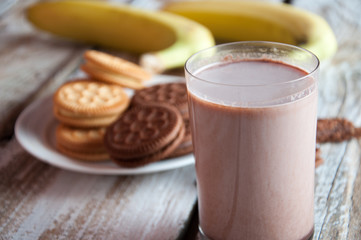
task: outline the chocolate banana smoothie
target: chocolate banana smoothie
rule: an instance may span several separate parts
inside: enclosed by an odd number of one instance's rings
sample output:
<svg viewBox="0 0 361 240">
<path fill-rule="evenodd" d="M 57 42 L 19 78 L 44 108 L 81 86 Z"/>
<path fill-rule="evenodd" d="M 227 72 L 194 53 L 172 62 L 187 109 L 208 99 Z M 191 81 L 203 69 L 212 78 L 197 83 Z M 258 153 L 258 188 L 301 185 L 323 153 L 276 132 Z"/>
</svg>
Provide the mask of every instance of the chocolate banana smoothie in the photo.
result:
<svg viewBox="0 0 361 240">
<path fill-rule="evenodd" d="M 313 213 L 314 201 L 314 171 L 317 101 L 317 81 L 304 70 L 280 62 L 264 59 L 262 60 L 242 60 L 206 66 L 193 73 L 192 77 L 188 77 L 188 92 L 192 132 L 196 167 L 199 207 L 200 230 L 207 239 L 235 239 L 300 240 L 307 239 L 313 234 L 314 217 Z M 293 81 L 292 87 L 285 85 Z"/>
</svg>

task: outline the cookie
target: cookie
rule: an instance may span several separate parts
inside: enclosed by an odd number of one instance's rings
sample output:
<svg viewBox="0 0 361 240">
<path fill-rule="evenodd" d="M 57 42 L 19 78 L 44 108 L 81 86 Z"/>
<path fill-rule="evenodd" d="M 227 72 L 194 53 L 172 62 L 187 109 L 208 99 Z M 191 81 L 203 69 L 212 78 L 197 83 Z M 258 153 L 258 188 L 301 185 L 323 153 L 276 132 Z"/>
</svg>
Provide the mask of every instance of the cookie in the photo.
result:
<svg viewBox="0 0 361 240">
<path fill-rule="evenodd" d="M 184 136 L 180 145 L 171 153 L 169 157 L 172 158 L 182 156 L 193 152 L 193 146 L 192 141 L 191 130 L 190 125 L 189 118 L 186 118 L 182 120 L 184 120 L 185 132 Z"/>
<path fill-rule="evenodd" d="M 109 82 L 107 83 L 117 84 L 127 88 L 136 89 L 136 90 L 144 88 L 144 87 L 143 83 L 139 81 L 135 81 L 131 78 L 109 72 L 97 67 L 98 66 L 92 66 L 92 64 L 86 63 L 81 66 L 81 69 L 92 78 L 103 82 Z"/>
<path fill-rule="evenodd" d="M 181 143 L 184 133 L 185 130 L 183 126 L 182 126 L 176 138 L 165 147 L 159 151 L 142 158 L 137 158 L 126 160 L 118 158 L 113 158 L 113 161 L 119 166 L 131 168 L 138 167 L 154 162 L 168 158 L 169 154 L 171 154 L 177 147 Z"/>
<path fill-rule="evenodd" d="M 316 139 L 318 143 L 335 142 L 339 142 L 346 141 L 350 140 L 354 138 L 360 138 L 361 136 L 361 128 L 355 127 L 353 123 L 350 121 L 344 118 L 331 118 L 327 119 L 318 119 L 317 124 L 317 137 Z"/>
<path fill-rule="evenodd" d="M 183 120 L 178 110 L 173 106 L 165 104 L 148 104 L 132 108 L 123 114 L 112 124 L 107 128 L 104 139 L 105 146 L 112 160 L 120 166 L 129 167 L 135 167 L 140 166 L 166 158 L 170 154 L 179 146 L 184 136 L 185 130 Z"/>
<path fill-rule="evenodd" d="M 140 89 L 144 87 L 143 82 L 151 78 L 151 74 L 146 71 L 136 64 L 123 59 L 103 52 L 93 50 L 89 50 L 84 53 L 85 64 L 80 67 L 83 71 L 93 78 L 98 80 L 120 85 L 126 87 L 136 89 Z"/>
<path fill-rule="evenodd" d="M 174 106 L 181 112 L 182 116 L 188 117 L 187 93 L 186 84 L 181 82 L 175 83 L 168 83 L 155 85 L 136 91 L 132 99 L 132 105 L 136 106 L 152 102 L 157 103 L 165 103 L 170 104 Z"/>
<path fill-rule="evenodd" d="M 323 158 L 321 156 L 321 152 L 320 148 L 318 148 L 316 147 L 315 162 L 315 168 L 316 168 L 323 164 L 324 162 Z"/>
<path fill-rule="evenodd" d="M 87 161 L 103 161 L 109 159 L 109 157 L 103 143 L 103 139 L 105 131 L 105 128 L 80 129 L 59 124 L 56 129 L 56 148 L 63 154 L 76 159 Z"/>
<path fill-rule="evenodd" d="M 56 91 L 53 97 L 54 106 L 53 109 L 55 117 L 62 123 L 78 127 L 94 127 L 107 126 L 112 122 L 123 112 L 128 108 L 130 100 L 127 94 L 120 86 L 98 82 L 93 80 L 85 79 L 78 79 L 64 84 Z"/>
<path fill-rule="evenodd" d="M 54 106 L 53 111 L 54 116 L 62 123 L 71 126 L 81 128 L 87 128 L 102 127 L 107 126 L 113 122 L 118 118 L 117 114 L 106 116 L 97 117 L 93 116 L 82 116 L 73 114 L 71 115 L 67 112 L 63 110 L 59 110 L 56 106 Z"/>
</svg>

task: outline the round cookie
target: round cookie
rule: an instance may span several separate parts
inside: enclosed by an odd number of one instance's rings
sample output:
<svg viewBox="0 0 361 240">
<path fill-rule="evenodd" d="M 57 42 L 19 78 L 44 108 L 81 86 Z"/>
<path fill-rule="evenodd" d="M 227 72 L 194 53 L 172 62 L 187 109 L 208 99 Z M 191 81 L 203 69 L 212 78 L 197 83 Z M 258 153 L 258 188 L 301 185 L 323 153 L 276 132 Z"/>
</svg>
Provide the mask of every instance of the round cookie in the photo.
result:
<svg viewBox="0 0 361 240">
<path fill-rule="evenodd" d="M 88 79 L 78 79 L 73 81 L 65 83 L 55 93 L 53 97 L 54 106 L 53 108 L 55 117 L 61 122 L 70 125 L 80 127 L 90 127 L 107 126 L 117 118 L 129 105 L 130 100 L 123 88 L 117 85 L 108 84 Z"/>
<path fill-rule="evenodd" d="M 185 130 L 183 126 L 182 127 L 179 133 L 176 138 L 172 141 L 165 147 L 158 151 L 154 153 L 142 158 L 138 158 L 127 160 L 122 159 L 118 158 L 112 158 L 113 162 L 114 162 L 120 166 L 125 167 L 137 167 L 145 165 L 154 162 L 168 158 L 169 154 L 170 154 L 179 146 L 182 141 L 184 134 Z"/>
<path fill-rule="evenodd" d="M 152 162 L 160 160 L 166 157 L 178 147 L 184 136 L 184 125 L 183 120 L 179 112 L 175 107 L 165 104 L 148 104 L 130 109 L 123 114 L 112 124 L 107 128 L 104 139 L 105 146 L 111 158 L 119 165 L 129 167 L 134 167 L 143 165 Z"/>
<path fill-rule="evenodd" d="M 150 79 L 151 74 L 146 71 L 136 64 L 115 56 L 102 52 L 94 50 L 89 50 L 84 53 L 85 60 L 107 71 L 122 75 L 127 76 L 136 80 L 140 80 L 142 81 Z"/>
<path fill-rule="evenodd" d="M 125 91 L 119 86 L 112 84 L 108 84 L 88 79 L 76 79 L 78 80 L 71 81 L 64 84 L 54 93 L 54 104 L 60 108 L 68 111 L 77 115 L 81 115 L 90 116 L 88 115 L 100 116 L 116 114 L 125 109 L 129 101 L 129 98 Z"/>
<path fill-rule="evenodd" d="M 155 103 L 165 103 L 170 104 L 176 107 L 184 117 L 188 116 L 187 93 L 186 84 L 181 82 L 177 82 L 175 83 L 167 83 L 155 85 L 136 91 L 132 99 L 132 105 L 136 106 L 140 105 L 154 102 Z"/>
<path fill-rule="evenodd" d="M 79 129 L 71 127 L 61 124 L 59 124 L 56 129 L 56 146 L 59 151 L 67 156 L 81 160 L 88 161 L 103 161 L 109 159 L 109 157 L 103 143 L 103 137 L 105 132 L 105 128 Z"/>
<path fill-rule="evenodd" d="M 106 116 L 97 117 L 81 116 L 75 116 L 77 115 L 70 116 L 66 116 L 68 115 L 63 113 L 66 111 L 60 110 L 55 106 L 54 105 L 53 112 L 55 117 L 62 123 L 71 126 L 81 128 L 91 128 L 102 127 L 107 126 L 113 122 L 118 118 L 117 114 Z"/>
<path fill-rule="evenodd" d="M 91 63 L 86 63 L 81 66 L 82 70 L 91 77 L 102 82 L 106 82 L 108 83 L 121 85 L 121 86 L 133 89 L 140 89 L 144 88 L 144 86 L 142 82 L 123 75 L 116 74 L 112 73 L 100 68 L 97 66 Z"/>
</svg>

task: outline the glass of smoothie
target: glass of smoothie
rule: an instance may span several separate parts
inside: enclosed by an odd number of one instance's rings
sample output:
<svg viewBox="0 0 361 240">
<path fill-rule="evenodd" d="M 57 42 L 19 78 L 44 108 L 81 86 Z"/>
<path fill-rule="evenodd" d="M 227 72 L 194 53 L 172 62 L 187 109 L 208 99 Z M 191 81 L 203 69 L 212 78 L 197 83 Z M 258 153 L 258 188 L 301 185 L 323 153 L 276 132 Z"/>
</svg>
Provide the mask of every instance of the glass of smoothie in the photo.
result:
<svg viewBox="0 0 361 240">
<path fill-rule="evenodd" d="M 269 42 L 237 42 L 217 46 L 203 50 L 190 57 L 185 65 L 192 135 L 196 165 L 199 211 L 199 228 L 203 239 L 221 240 L 234 239 L 300 240 L 312 238 L 314 223 L 314 176 L 315 160 L 319 61 L 315 55 L 304 49 L 291 45 Z"/>
</svg>

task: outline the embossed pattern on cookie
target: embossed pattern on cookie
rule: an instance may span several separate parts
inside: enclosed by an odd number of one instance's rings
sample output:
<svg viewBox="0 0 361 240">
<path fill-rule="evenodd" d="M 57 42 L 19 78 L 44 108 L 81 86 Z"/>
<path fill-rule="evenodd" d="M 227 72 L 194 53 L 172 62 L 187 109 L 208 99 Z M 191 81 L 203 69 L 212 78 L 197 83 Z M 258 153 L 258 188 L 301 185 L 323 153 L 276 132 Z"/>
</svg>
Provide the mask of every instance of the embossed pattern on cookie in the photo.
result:
<svg viewBox="0 0 361 240">
<path fill-rule="evenodd" d="M 88 115 L 92 114 L 95 115 L 109 115 L 117 113 L 125 108 L 129 101 L 129 97 L 120 86 L 103 83 L 85 79 L 80 79 L 66 83 L 59 88 L 54 95 L 54 101 L 55 105 L 62 109 L 70 111 L 70 112 Z"/>
<path fill-rule="evenodd" d="M 78 79 L 66 83 L 59 88 L 55 93 L 53 97 L 54 106 L 53 107 L 54 116 L 61 122 L 68 125 L 79 127 L 97 127 L 106 126 L 113 122 L 118 116 L 128 108 L 130 100 L 123 88 L 117 85 L 108 84 L 95 81 L 88 79 Z"/>
<path fill-rule="evenodd" d="M 188 114 L 187 96 L 187 92 L 185 83 L 177 82 L 179 83 L 170 83 L 154 85 L 153 86 L 136 91 L 132 99 L 132 104 L 136 106 L 139 105 L 146 104 L 151 102 L 158 103 L 164 103 L 172 105 L 176 107 L 180 111 L 183 116 L 187 116 Z"/>
<path fill-rule="evenodd" d="M 178 110 L 172 106 L 164 104 L 149 104 L 133 108 L 123 114 L 121 117 L 108 127 L 104 139 L 106 147 L 112 159 L 117 163 L 123 166 L 136 166 L 159 160 L 168 156 L 182 141 L 184 134 L 184 125 L 183 120 Z"/>
</svg>

